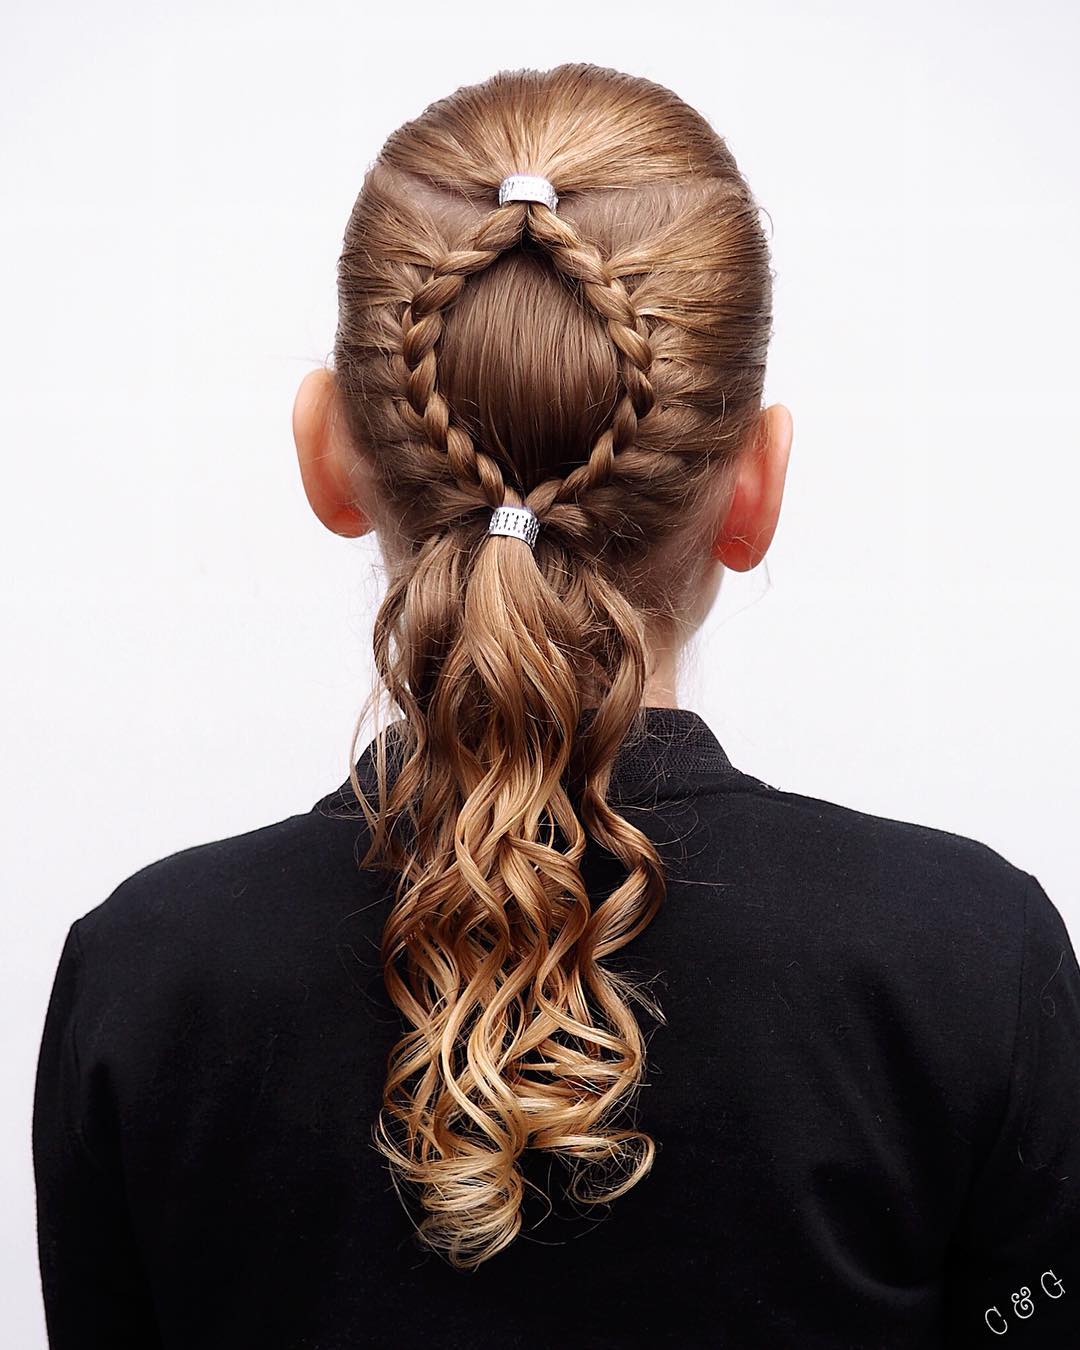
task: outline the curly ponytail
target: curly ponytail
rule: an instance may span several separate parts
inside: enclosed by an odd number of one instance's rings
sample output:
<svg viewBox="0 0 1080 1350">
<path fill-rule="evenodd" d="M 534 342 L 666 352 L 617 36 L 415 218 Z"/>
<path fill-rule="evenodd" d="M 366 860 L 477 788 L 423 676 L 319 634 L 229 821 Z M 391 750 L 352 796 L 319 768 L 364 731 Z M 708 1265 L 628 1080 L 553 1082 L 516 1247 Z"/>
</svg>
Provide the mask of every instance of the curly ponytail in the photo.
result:
<svg viewBox="0 0 1080 1350">
<path fill-rule="evenodd" d="M 375 1143 L 400 1178 L 416 1186 L 425 1212 L 419 1236 L 458 1267 L 475 1267 L 509 1244 L 521 1228 L 523 1150 L 548 1150 L 569 1165 L 572 1195 L 583 1204 L 615 1199 L 652 1167 L 655 1141 L 623 1121 L 645 1069 L 645 1042 L 631 1005 L 648 997 L 604 962 L 650 923 L 664 897 L 664 871 L 655 846 L 607 800 L 615 757 L 641 714 L 652 634 L 674 630 L 706 559 L 710 510 L 758 419 L 771 317 L 771 273 L 757 206 L 723 142 L 701 117 L 660 85 L 592 66 L 565 65 L 548 72 L 506 72 L 439 102 L 392 135 L 368 174 L 349 221 L 339 266 L 340 315 L 333 365 L 353 439 L 375 473 L 389 583 L 374 629 L 379 695 L 400 710 L 392 775 L 379 737 L 378 802 L 367 802 L 354 766 L 353 787 L 372 829 L 363 863 L 396 875 L 396 899 L 383 927 L 382 962 L 387 991 L 409 1026 L 391 1053 Z M 537 203 L 492 204 L 499 181 L 514 171 L 550 176 L 560 195 L 558 214 Z M 580 873 L 587 840 L 609 851 L 626 878 L 594 908 Z M 541 520 L 537 547 L 486 532 L 493 507 L 526 504 Z"/>
</svg>

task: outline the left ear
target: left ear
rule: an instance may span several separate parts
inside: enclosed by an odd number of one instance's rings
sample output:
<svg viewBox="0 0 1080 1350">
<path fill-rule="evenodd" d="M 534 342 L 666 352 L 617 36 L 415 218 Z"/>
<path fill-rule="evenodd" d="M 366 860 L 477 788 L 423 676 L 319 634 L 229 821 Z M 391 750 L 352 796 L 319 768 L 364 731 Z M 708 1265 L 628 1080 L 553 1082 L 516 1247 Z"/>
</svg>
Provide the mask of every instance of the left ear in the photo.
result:
<svg viewBox="0 0 1080 1350">
<path fill-rule="evenodd" d="M 333 372 L 320 366 L 305 375 L 295 398 L 292 420 L 293 432 L 304 489 L 312 509 L 321 522 L 334 533 L 348 537 L 363 536 L 373 528 L 369 483 L 356 449 L 348 436 Z"/>
<path fill-rule="evenodd" d="M 715 533 L 711 551 L 712 556 L 734 571 L 750 571 L 763 559 L 774 537 L 782 500 L 793 432 L 791 414 L 785 406 L 776 403 L 763 411 L 756 435 L 742 452 L 737 465 L 735 483 L 726 512 Z"/>
</svg>

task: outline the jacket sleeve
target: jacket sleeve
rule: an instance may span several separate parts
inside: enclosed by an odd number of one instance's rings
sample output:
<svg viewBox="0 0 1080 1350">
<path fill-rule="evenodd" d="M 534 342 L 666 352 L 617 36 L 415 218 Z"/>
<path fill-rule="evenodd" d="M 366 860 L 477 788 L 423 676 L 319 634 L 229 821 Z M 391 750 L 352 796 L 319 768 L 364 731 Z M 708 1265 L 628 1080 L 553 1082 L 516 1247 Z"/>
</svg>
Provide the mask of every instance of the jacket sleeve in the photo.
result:
<svg viewBox="0 0 1080 1350">
<path fill-rule="evenodd" d="M 1029 876 L 1024 904 L 1023 936 L 1016 1004 L 1016 1023 L 1011 1062 L 1003 1093 L 1003 1111 L 995 1142 L 973 1184 L 966 1217 L 952 1249 L 947 1299 L 951 1346 L 1080 1346 L 1080 969 L 1064 920 L 1036 878 Z"/>
<path fill-rule="evenodd" d="M 160 1345 L 148 1286 L 142 1271 L 124 1199 L 118 1136 L 99 1077 L 88 1063 L 79 1038 L 90 1022 L 83 1004 L 82 958 L 77 922 L 70 927 L 58 963 L 41 1038 L 33 1102 L 32 1144 L 37 1210 L 37 1240 L 49 1346 L 54 1350 L 151 1350 Z"/>
</svg>

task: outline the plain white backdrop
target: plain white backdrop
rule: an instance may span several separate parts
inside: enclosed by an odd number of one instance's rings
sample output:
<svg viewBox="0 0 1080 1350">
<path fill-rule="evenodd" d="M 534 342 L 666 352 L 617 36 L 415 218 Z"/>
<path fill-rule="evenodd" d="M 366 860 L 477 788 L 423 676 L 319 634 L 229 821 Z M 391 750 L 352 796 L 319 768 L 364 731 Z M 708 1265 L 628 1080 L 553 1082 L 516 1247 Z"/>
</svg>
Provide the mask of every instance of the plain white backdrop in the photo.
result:
<svg viewBox="0 0 1080 1350">
<path fill-rule="evenodd" d="M 977 837 L 1040 878 L 1080 943 L 1077 518 L 1080 445 L 1074 401 L 1080 280 L 1076 154 L 1080 12 L 1072 3 L 799 3 L 446 5 L 54 3 L 9 8 L 0 68 L 0 251 L 3 430 L 4 840 L 2 1255 L 5 1344 L 43 1347 L 29 1141 L 33 1075 L 47 997 L 66 928 L 134 870 L 172 851 L 304 811 L 347 776 L 350 733 L 370 680 L 369 633 L 379 586 L 375 545 L 327 534 L 305 503 L 291 442 L 290 407 L 300 378 L 332 350 L 337 248 L 363 173 L 389 132 L 434 99 L 504 68 L 589 60 L 668 83 L 725 135 L 771 223 L 777 319 L 766 396 L 793 409 L 794 445 L 780 530 L 765 565 L 729 579 L 687 666 L 681 701 L 703 713 L 738 766 L 784 788 Z"/>
</svg>

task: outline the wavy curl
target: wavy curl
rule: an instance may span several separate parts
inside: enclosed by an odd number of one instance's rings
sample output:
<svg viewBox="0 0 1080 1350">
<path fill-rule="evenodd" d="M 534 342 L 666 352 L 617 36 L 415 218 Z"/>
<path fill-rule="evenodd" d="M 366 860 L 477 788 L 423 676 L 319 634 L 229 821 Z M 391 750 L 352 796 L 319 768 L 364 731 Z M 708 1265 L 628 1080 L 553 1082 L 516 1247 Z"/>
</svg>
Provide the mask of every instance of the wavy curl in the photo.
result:
<svg viewBox="0 0 1080 1350">
<path fill-rule="evenodd" d="M 352 784 L 372 832 L 362 865 L 394 874 L 395 898 L 382 932 L 385 987 L 408 1027 L 392 1051 L 374 1140 L 398 1179 L 416 1187 L 424 1212 L 419 1238 L 460 1268 L 476 1267 L 512 1242 L 522 1224 L 524 1150 L 545 1150 L 564 1160 L 579 1203 L 609 1202 L 640 1181 L 654 1164 L 655 1140 L 628 1119 L 647 1059 L 634 1001 L 663 1014 L 635 982 L 604 963 L 646 928 L 664 899 L 664 868 L 654 844 L 607 799 L 615 758 L 639 719 L 654 634 L 676 630 L 708 554 L 705 531 L 729 471 L 758 424 L 771 315 L 771 272 L 757 205 L 721 137 L 669 90 L 645 80 L 582 64 L 500 74 L 438 102 L 392 135 L 368 173 L 348 223 L 338 269 L 339 313 L 333 369 L 357 452 L 374 470 L 388 583 L 373 632 L 378 684 L 354 730 Z M 392 765 L 380 732 L 377 801 L 367 801 L 355 765 L 358 739 L 372 703 L 399 708 Z M 548 176 L 561 196 L 557 214 L 537 203 L 493 204 L 499 181 L 514 171 Z M 492 507 L 528 504 L 542 522 L 537 549 L 485 532 Z M 626 872 L 616 890 L 595 905 L 584 887 L 581 863 L 590 844 L 608 851 Z"/>
</svg>

